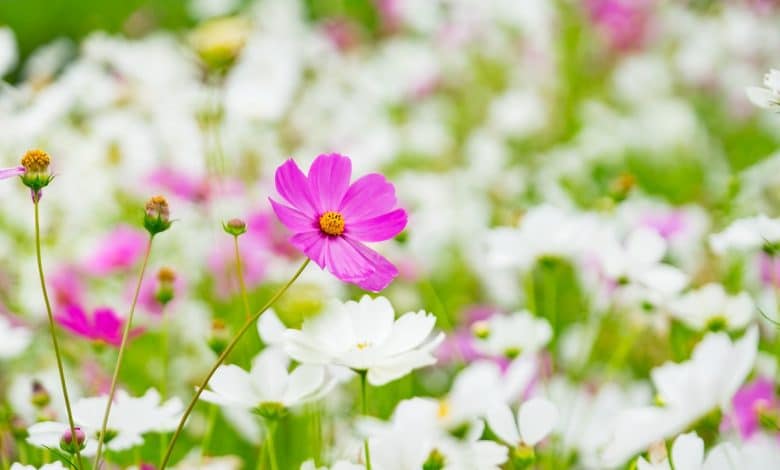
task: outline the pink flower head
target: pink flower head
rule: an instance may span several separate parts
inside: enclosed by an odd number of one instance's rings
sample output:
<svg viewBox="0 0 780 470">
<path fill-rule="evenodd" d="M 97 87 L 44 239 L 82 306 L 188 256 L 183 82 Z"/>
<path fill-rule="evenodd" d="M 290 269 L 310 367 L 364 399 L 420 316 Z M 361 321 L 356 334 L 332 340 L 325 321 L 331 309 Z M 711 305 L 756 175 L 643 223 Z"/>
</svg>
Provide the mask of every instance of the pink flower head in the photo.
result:
<svg viewBox="0 0 780 470">
<path fill-rule="evenodd" d="M 97 247 L 87 261 L 85 266 L 88 272 L 94 275 L 106 275 L 119 270 L 127 269 L 133 266 L 143 254 L 147 241 L 147 235 L 142 231 L 126 226 L 120 226 L 98 242 Z"/>
<path fill-rule="evenodd" d="M 21 166 L 9 168 L 4 168 L 0 169 L 0 180 L 22 175 L 26 172 L 25 167 Z"/>
<path fill-rule="evenodd" d="M 211 194 L 210 188 L 207 179 L 198 177 L 179 171 L 169 168 L 160 168 L 151 173 L 148 178 L 149 182 L 154 185 L 164 188 L 170 193 L 184 200 L 192 202 L 201 202 L 207 200 Z"/>
<path fill-rule="evenodd" d="M 619 50 L 628 50 L 640 46 L 644 39 L 651 4 L 652 0 L 587 0 L 586 4 L 592 21 L 607 38 L 612 48 Z"/>
<path fill-rule="evenodd" d="M 761 377 L 748 384 L 744 385 L 734 396 L 733 401 L 733 412 L 732 421 L 736 426 L 741 436 L 746 439 L 750 437 L 758 431 L 760 427 L 760 418 L 759 413 L 773 410 L 780 411 L 780 401 L 776 395 L 773 381 L 767 378 Z"/>
<path fill-rule="evenodd" d="M 641 221 L 641 225 L 656 231 L 662 237 L 668 241 L 685 230 L 686 226 L 685 214 L 680 211 L 671 211 L 662 213 L 649 213 L 642 217 Z"/>
<path fill-rule="evenodd" d="M 124 319 L 120 317 L 110 308 L 99 308 L 94 311 L 91 317 L 88 317 L 83 309 L 77 305 L 70 305 L 65 307 L 55 315 L 55 319 L 61 326 L 78 335 L 94 341 L 110 344 L 114 346 L 119 347 L 122 337 L 124 323 Z M 137 337 L 143 330 L 142 328 L 136 328 L 130 331 L 130 337 Z"/>
<path fill-rule="evenodd" d="M 363 176 L 350 185 L 351 159 L 338 154 L 319 155 L 312 164 L 306 177 L 291 158 L 277 169 L 275 178 L 276 188 L 286 205 L 270 200 L 277 217 L 294 235 L 290 238 L 291 243 L 319 265 L 343 281 L 355 284 L 368 291 L 378 292 L 385 288 L 398 274 L 396 267 L 385 258 L 362 243 L 389 240 L 402 231 L 407 223 L 407 212 L 398 207 L 394 187 L 382 175 L 374 173 Z"/>
</svg>

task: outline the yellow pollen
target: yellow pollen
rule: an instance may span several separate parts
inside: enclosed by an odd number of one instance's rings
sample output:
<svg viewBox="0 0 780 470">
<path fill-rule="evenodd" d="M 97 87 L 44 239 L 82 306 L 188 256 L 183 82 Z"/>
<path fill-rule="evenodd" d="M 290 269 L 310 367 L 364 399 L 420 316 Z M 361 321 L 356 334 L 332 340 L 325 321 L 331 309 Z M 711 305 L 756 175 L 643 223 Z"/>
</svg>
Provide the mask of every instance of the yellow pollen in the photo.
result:
<svg viewBox="0 0 780 470">
<path fill-rule="evenodd" d="M 47 170 L 50 163 L 50 157 L 47 152 L 39 149 L 32 149 L 27 151 L 21 160 L 21 165 L 24 166 L 27 171 L 36 173 L 37 172 L 43 172 Z"/>
<path fill-rule="evenodd" d="M 356 346 L 358 350 L 363 350 L 369 347 L 371 343 L 367 342 L 360 342 L 362 343 L 358 343 Z"/>
<path fill-rule="evenodd" d="M 343 234 L 345 225 L 343 217 L 339 212 L 329 211 L 324 213 L 320 216 L 319 223 L 320 229 L 325 233 L 332 236 L 337 236 Z"/>
<path fill-rule="evenodd" d="M 437 416 L 439 419 L 443 419 L 448 417 L 450 413 L 450 406 L 447 400 L 441 400 L 438 405 Z"/>
</svg>

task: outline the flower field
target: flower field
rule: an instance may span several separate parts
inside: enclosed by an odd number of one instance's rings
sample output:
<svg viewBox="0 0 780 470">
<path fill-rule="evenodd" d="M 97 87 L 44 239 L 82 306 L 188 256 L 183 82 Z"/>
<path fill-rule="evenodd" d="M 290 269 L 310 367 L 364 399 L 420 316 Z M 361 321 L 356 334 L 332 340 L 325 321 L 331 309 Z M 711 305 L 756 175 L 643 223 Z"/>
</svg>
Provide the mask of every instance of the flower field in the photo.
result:
<svg viewBox="0 0 780 470">
<path fill-rule="evenodd" d="M 777 470 L 780 466 L 780 3 L 772 0 L 214 0 L 44 3 L 0 5 L 0 470 L 196 469 L 341 470 Z"/>
</svg>

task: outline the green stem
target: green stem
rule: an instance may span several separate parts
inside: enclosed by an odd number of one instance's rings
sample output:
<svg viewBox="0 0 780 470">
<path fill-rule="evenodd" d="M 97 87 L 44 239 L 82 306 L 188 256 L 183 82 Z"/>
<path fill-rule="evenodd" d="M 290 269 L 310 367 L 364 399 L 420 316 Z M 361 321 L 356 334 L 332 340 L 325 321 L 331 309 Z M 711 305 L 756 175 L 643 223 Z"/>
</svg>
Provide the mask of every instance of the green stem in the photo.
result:
<svg viewBox="0 0 780 470">
<path fill-rule="evenodd" d="M 72 436 L 76 436 L 75 425 L 65 378 L 61 355 L 51 306 L 47 290 L 42 263 L 41 248 L 41 243 L 39 215 L 39 197 L 34 197 L 34 213 L 35 235 L 35 243 L 38 273 L 42 292 L 48 316 L 49 328 L 56 359 L 59 377 L 68 419 L 68 423 Z M 80 450 L 76 449 L 76 456 L 79 470 L 83 468 L 80 452 Z"/>
<path fill-rule="evenodd" d="M 242 299 L 245 312 L 245 316 L 248 320 L 251 315 L 247 292 L 246 285 L 243 274 L 241 257 L 239 247 L 239 243 L 238 238 L 240 237 L 234 235 L 234 245 L 236 265 L 236 270 L 240 288 L 240 292 Z"/>
<path fill-rule="evenodd" d="M 268 452 L 271 468 L 271 470 L 278 470 L 278 462 L 275 448 L 274 435 L 276 431 L 278 423 L 274 420 L 267 420 L 266 445 Z"/>
<path fill-rule="evenodd" d="M 226 359 L 246 332 L 254 325 L 258 318 L 276 302 L 289 288 L 298 278 L 311 260 L 307 258 L 287 283 L 275 294 L 270 298 L 262 308 L 246 321 L 237 334 L 231 341 L 215 362 L 199 386 L 194 397 L 193 397 L 181 418 L 177 427 L 169 444 L 159 470 L 164 470 L 170 458 L 176 442 L 188 418 L 195 406 L 200 396 L 211 378 L 218 368 Z"/>
<path fill-rule="evenodd" d="M 368 416 L 367 407 L 367 388 L 366 379 L 367 371 L 364 370 L 359 372 L 361 383 L 361 390 L 362 412 L 363 416 Z M 367 437 L 364 441 L 364 448 L 366 460 L 366 470 L 372 470 L 369 441 Z"/>
<path fill-rule="evenodd" d="M 4 430 L 0 427 L 0 467 L 5 470 L 9 470 L 9 463 L 6 457 L 5 451 L 5 447 Z"/>
<path fill-rule="evenodd" d="M 201 456 L 208 456 L 208 448 L 209 448 L 216 420 L 218 407 L 215 405 L 210 405 L 206 429 L 201 446 Z"/>
<path fill-rule="evenodd" d="M 118 378 L 125 352 L 127 347 L 135 310 L 139 296 L 144 276 L 150 256 L 154 235 L 150 235 L 147 245 L 137 284 L 129 312 L 124 329 L 116 363 L 113 374 L 111 384 L 103 417 L 101 426 L 101 430 L 98 436 L 98 443 L 94 466 L 95 470 L 100 470 L 102 451 L 109 418 L 118 380 Z"/>
</svg>

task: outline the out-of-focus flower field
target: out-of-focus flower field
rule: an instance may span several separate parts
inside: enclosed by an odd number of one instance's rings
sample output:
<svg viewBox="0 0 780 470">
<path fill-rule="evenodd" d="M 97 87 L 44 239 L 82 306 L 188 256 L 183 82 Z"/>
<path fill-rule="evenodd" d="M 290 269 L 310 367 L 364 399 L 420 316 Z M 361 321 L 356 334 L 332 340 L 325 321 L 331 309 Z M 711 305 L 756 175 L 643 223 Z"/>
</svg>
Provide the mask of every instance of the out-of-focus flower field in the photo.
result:
<svg viewBox="0 0 780 470">
<path fill-rule="evenodd" d="M 780 117 L 780 3 L 772 0 L 199 0 L 160 2 L 90 2 L 8 2 L 0 5 L 0 470 L 48 469 L 493 470 L 545 469 L 777 470 L 780 464 Z"/>
</svg>

